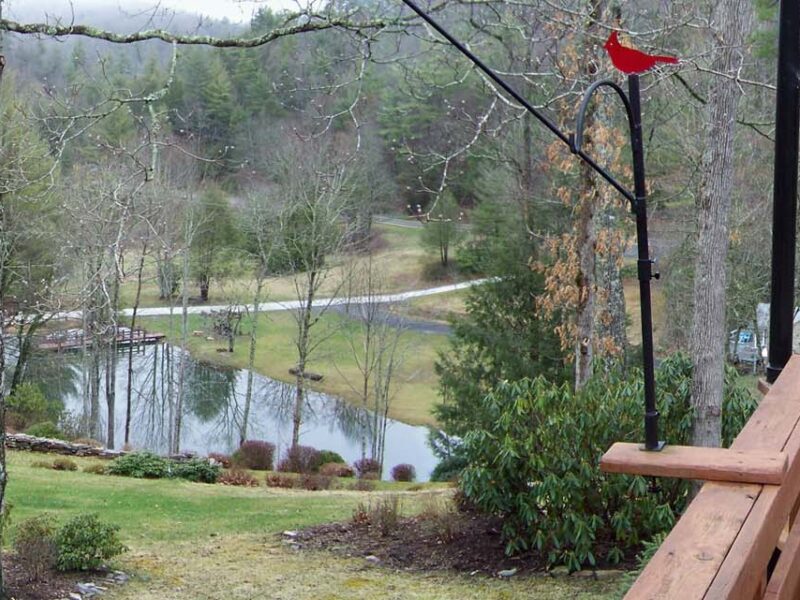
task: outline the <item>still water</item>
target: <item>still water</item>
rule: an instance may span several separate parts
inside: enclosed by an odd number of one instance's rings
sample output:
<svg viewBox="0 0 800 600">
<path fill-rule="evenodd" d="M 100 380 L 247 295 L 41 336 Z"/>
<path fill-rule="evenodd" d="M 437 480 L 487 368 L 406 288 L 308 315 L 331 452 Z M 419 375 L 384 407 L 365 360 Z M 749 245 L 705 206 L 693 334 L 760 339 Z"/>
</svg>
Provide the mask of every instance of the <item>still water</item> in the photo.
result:
<svg viewBox="0 0 800 600">
<path fill-rule="evenodd" d="M 212 366 L 195 360 L 178 349 L 164 344 L 144 347 L 134 353 L 133 366 L 131 444 L 136 448 L 167 454 L 174 408 L 168 398 L 177 396 L 177 385 L 181 356 L 185 357 L 183 419 L 180 438 L 182 451 L 190 450 L 202 455 L 212 452 L 232 453 L 238 445 L 240 423 L 247 383 L 247 371 Z M 361 458 L 363 424 L 371 422 L 370 414 L 335 397 L 308 391 L 301 430 L 301 444 L 336 451 L 349 463 Z M 268 440 L 277 446 L 276 456 L 281 456 L 291 442 L 293 408 L 295 387 L 255 374 L 251 412 L 248 427 L 248 439 Z M 86 421 L 90 412 L 83 390 L 87 386 L 85 361 L 78 353 L 38 354 L 30 363 L 28 379 L 39 382 L 46 394 L 63 400 L 65 409 L 78 421 Z M 428 429 L 389 420 L 386 431 L 384 478 L 395 464 L 406 463 L 414 464 L 418 481 L 427 481 L 437 461 L 428 444 Z M 116 382 L 115 437 L 118 447 L 124 442 L 128 353 L 119 353 Z M 105 394 L 101 392 L 99 417 L 101 430 L 106 431 L 107 414 Z"/>
</svg>

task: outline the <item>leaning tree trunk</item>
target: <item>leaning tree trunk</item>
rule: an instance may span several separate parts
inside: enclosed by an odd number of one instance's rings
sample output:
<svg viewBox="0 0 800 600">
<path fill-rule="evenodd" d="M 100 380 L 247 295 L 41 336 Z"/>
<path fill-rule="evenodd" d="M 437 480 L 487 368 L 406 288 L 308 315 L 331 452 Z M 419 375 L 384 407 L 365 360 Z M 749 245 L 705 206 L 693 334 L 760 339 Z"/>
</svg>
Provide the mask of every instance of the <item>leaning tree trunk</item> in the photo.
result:
<svg viewBox="0 0 800 600">
<path fill-rule="evenodd" d="M 736 114 L 742 90 L 734 78 L 743 60 L 743 45 L 751 23 L 751 2 L 747 0 L 722 0 L 716 5 L 712 21 L 715 25 L 712 70 L 731 76 L 717 76 L 713 79 L 708 99 L 701 186 L 697 202 L 698 231 L 694 286 L 694 307 L 691 348 L 693 365 L 692 404 L 694 412 L 693 444 L 705 446 L 719 446 L 721 442 L 721 421 L 725 353 L 726 269 L 729 235 L 728 227 L 734 171 L 733 154 Z"/>
</svg>

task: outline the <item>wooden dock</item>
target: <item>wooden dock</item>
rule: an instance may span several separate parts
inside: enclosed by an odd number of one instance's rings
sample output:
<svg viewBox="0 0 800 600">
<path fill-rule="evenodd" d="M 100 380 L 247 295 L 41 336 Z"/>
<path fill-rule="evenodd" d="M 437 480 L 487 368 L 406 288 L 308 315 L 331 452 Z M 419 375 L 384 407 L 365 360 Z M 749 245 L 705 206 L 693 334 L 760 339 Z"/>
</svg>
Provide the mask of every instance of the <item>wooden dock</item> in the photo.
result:
<svg viewBox="0 0 800 600">
<path fill-rule="evenodd" d="M 92 344 L 91 336 L 87 337 L 83 329 L 73 328 L 49 333 L 37 341 L 37 349 L 45 351 L 64 352 L 81 350 Z M 116 347 L 121 348 L 156 344 L 163 342 L 166 337 L 162 332 L 149 332 L 140 328 L 131 329 L 127 327 L 118 327 L 116 331 Z"/>
</svg>

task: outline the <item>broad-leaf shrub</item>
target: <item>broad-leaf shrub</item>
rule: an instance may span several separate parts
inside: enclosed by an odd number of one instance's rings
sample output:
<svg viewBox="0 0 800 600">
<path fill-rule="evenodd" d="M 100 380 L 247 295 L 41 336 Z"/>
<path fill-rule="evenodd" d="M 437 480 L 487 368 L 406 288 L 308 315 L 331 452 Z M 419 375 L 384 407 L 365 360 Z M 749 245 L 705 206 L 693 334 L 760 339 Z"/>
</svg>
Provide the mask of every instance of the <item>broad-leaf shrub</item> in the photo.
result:
<svg viewBox="0 0 800 600">
<path fill-rule="evenodd" d="M 120 456 L 112 461 L 107 468 L 108 474 L 142 478 L 160 478 L 169 477 L 171 473 L 171 460 L 149 452 L 137 452 Z"/>
<path fill-rule="evenodd" d="M 58 569 L 64 571 L 95 569 L 101 566 L 103 562 L 128 550 L 119 540 L 117 533 L 120 527 L 101 522 L 96 515 L 84 514 L 76 517 L 65 524 L 58 532 L 54 538 L 58 553 L 57 564 Z"/>
<path fill-rule="evenodd" d="M 602 559 L 612 562 L 620 561 L 629 550 L 673 525 L 675 515 L 685 507 L 690 483 L 672 479 L 660 479 L 658 491 L 650 491 L 643 477 L 603 474 L 598 467 L 599 459 L 614 441 L 639 442 L 643 439 L 643 386 L 639 375 L 625 379 L 614 373 L 602 373 L 577 394 L 567 384 L 555 385 L 542 378 L 501 383 L 483 400 L 486 418 L 464 437 L 464 452 L 469 464 L 461 475 L 461 487 L 467 499 L 484 511 L 504 517 L 502 531 L 508 554 L 538 549 L 550 564 L 563 563 L 573 570 Z M 688 442 L 692 418 L 689 402 L 691 365 L 686 357 L 676 356 L 666 360 L 656 375 L 662 437 L 675 445 Z M 757 405 L 751 393 L 736 382 L 734 373 L 728 372 L 724 408 L 723 436 L 728 444 Z"/>
<path fill-rule="evenodd" d="M 217 464 L 213 464 L 206 459 L 200 458 L 194 458 L 187 461 L 176 463 L 172 468 L 171 476 L 195 482 L 207 483 L 211 484 L 216 483 L 222 470 L 221 466 Z"/>
</svg>

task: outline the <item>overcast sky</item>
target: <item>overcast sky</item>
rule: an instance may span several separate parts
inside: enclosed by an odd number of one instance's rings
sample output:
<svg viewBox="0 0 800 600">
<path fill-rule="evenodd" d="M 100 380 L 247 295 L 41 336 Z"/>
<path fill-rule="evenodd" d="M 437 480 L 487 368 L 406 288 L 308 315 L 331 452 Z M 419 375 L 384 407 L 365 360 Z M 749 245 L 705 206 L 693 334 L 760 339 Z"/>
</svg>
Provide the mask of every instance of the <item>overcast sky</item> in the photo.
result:
<svg viewBox="0 0 800 600">
<path fill-rule="evenodd" d="M 164 0 L 149 2 L 142 0 L 71 0 L 12 0 L 7 0 L 5 11 L 9 18 L 20 18 L 18 13 L 24 5 L 25 15 L 28 20 L 32 10 L 36 10 L 36 20 L 44 20 L 45 14 L 67 18 L 74 12 L 78 13 L 84 8 L 99 6 L 109 7 L 115 5 L 125 12 L 135 12 L 158 5 L 162 8 L 203 15 L 218 19 L 226 18 L 234 22 L 247 22 L 259 6 L 267 5 L 274 10 L 287 8 L 296 9 L 298 3 L 293 0 Z M 301 4 L 305 4 L 305 0 L 299 0 Z"/>
</svg>

